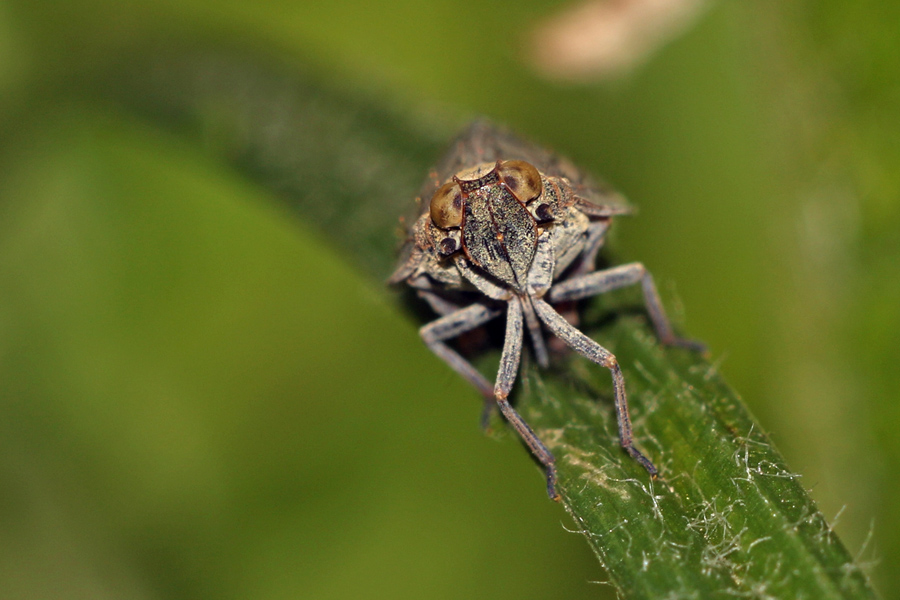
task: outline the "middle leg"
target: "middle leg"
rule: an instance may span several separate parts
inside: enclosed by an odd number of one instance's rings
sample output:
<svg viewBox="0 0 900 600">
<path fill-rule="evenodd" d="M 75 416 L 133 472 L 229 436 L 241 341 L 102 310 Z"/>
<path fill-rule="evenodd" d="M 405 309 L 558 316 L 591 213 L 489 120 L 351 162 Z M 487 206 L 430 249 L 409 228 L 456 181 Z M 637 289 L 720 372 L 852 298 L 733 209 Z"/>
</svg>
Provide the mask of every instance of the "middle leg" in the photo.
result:
<svg viewBox="0 0 900 600">
<path fill-rule="evenodd" d="M 664 309 L 652 276 L 642 263 L 635 262 L 591 273 L 555 283 L 546 296 L 549 301 L 553 303 L 582 299 L 639 283 L 641 284 L 645 306 L 659 338 L 663 344 L 682 347 L 702 352 L 706 347 L 701 343 L 676 336 Z"/>
<path fill-rule="evenodd" d="M 533 305 L 538 315 L 551 331 L 573 349 L 593 362 L 610 370 L 613 381 L 616 414 L 620 444 L 626 452 L 636 460 L 655 478 L 659 472 L 653 464 L 634 444 L 631 420 L 628 408 L 623 375 L 614 355 L 569 323 L 546 302 L 540 299 L 534 299 Z"/>
</svg>

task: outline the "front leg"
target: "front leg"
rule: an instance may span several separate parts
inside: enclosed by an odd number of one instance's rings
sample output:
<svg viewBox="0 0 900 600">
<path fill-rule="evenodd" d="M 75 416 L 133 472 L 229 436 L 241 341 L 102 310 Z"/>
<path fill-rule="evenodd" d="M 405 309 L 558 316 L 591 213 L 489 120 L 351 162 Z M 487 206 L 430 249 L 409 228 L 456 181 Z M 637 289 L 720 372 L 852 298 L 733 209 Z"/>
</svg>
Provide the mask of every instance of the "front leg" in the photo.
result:
<svg viewBox="0 0 900 600">
<path fill-rule="evenodd" d="M 440 316 L 446 316 L 460 310 L 460 306 L 444 298 L 440 295 L 432 291 L 419 288 L 416 292 L 417 296 L 426 302 L 435 313 Z"/>
<path fill-rule="evenodd" d="M 706 349 L 702 343 L 676 336 L 667 317 L 653 279 L 642 263 L 635 262 L 579 276 L 555 283 L 546 297 L 552 303 L 577 300 L 602 294 L 609 291 L 640 283 L 643 291 L 645 306 L 659 338 L 663 344 L 682 347 L 702 352 Z"/>
<path fill-rule="evenodd" d="M 613 381 L 619 440 L 624 450 L 647 470 L 654 479 L 659 472 L 651 461 L 634 445 L 631 421 L 627 403 L 623 374 L 614 355 L 569 323 L 546 302 L 540 299 L 534 299 L 533 305 L 538 315 L 551 331 L 575 351 L 593 362 L 610 370 Z"/>
<path fill-rule="evenodd" d="M 486 323 L 501 314 L 502 310 L 476 303 L 445 315 L 423 326 L 419 332 L 426 345 L 441 359 L 476 388 L 484 398 L 484 407 L 482 415 L 482 427 L 486 429 L 495 400 L 493 386 L 474 366 L 449 346 L 445 342 Z"/>
<path fill-rule="evenodd" d="M 442 317 L 422 327 L 420 334 L 427 346 L 453 369 L 476 387 L 486 399 L 484 415 L 488 415 L 495 402 L 508 422 L 515 428 L 534 455 L 547 468 L 547 479 L 548 493 L 553 500 L 560 500 L 555 488 L 556 480 L 555 459 L 533 431 L 509 403 L 508 397 L 516 378 L 522 349 L 523 327 L 523 309 L 519 298 L 515 297 L 508 301 L 506 335 L 496 384 L 492 386 L 471 364 L 444 342 L 486 323 L 499 315 L 502 311 L 477 303 Z"/>
<path fill-rule="evenodd" d="M 546 469 L 548 496 L 558 502 L 560 497 L 556 490 L 557 475 L 554 457 L 529 426 L 507 400 L 515 381 L 521 356 L 523 336 L 523 311 L 522 300 L 518 297 L 514 297 L 508 302 L 506 332 L 502 355 L 494 391 L 496 402 L 506 420 L 515 428 L 532 453 Z"/>
<path fill-rule="evenodd" d="M 577 261 L 573 274 L 578 276 L 595 271 L 596 258 L 605 240 L 610 224 L 609 218 L 601 220 L 592 222 L 588 228 L 586 241 L 580 257 Z"/>
<path fill-rule="evenodd" d="M 428 276 L 422 275 L 408 281 L 408 285 L 416 291 L 417 296 L 427 302 L 433 311 L 440 316 L 444 316 L 460 310 L 461 306 L 444 298 L 441 293 L 446 289 L 440 285 L 436 285 Z"/>
</svg>

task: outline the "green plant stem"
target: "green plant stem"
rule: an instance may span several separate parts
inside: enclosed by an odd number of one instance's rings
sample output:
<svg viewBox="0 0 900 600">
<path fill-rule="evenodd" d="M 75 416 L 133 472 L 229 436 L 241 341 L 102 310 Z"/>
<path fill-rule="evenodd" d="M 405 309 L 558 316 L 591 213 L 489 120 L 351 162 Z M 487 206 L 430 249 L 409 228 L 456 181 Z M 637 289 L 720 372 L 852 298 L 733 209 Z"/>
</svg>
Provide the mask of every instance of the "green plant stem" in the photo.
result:
<svg viewBox="0 0 900 600">
<path fill-rule="evenodd" d="M 660 468 L 661 478 L 654 481 L 618 447 L 609 373 L 575 357 L 564 358 L 549 371 L 539 371 L 526 360 L 518 402 L 525 417 L 557 457 L 563 502 L 624 598 L 873 598 L 875 593 L 799 482 L 737 396 L 703 357 L 685 350 L 661 348 L 642 316 L 622 316 L 587 333 L 616 352 L 624 371 L 638 442 Z M 120 102 L 183 134 L 201 138 L 212 152 L 285 201 L 291 212 L 315 227 L 379 286 L 391 269 L 398 243 L 398 215 L 409 214 L 416 189 L 450 133 L 437 126 L 414 125 L 412 119 L 349 93 L 337 92 L 293 74 L 235 56 L 184 55 L 162 61 L 151 72 L 127 70 L 117 75 L 113 87 Z M 620 314 L 608 305 L 603 314 Z"/>
<path fill-rule="evenodd" d="M 617 447 L 614 417 L 610 409 L 610 387 L 602 372 L 584 368 L 577 359 L 568 361 L 568 369 L 552 371 L 550 375 L 528 369 L 522 410 L 557 457 L 565 505 L 609 572 L 613 583 L 630 598 L 735 596 L 769 598 L 843 598 L 872 597 L 865 579 L 799 482 L 735 394 L 708 363 L 688 351 L 661 348 L 643 318 L 629 317 L 590 333 L 603 344 L 615 349 L 626 378 L 640 444 L 661 468 L 661 479 L 653 481 Z"/>
</svg>

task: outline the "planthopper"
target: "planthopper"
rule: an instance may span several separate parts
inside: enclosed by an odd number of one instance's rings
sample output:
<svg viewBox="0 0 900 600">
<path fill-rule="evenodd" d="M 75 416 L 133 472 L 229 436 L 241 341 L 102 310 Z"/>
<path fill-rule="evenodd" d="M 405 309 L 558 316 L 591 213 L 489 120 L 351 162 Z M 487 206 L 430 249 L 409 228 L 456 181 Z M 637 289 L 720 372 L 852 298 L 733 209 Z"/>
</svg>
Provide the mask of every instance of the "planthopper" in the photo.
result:
<svg viewBox="0 0 900 600">
<path fill-rule="evenodd" d="M 700 344 L 675 336 L 650 273 L 638 262 L 597 270 L 594 263 L 614 216 L 630 212 L 620 195 L 592 180 L 563 158 L 525 142 L 482 119 L 473 123 L 454 141 L 443 159 L 428 177 L 420 195 L 422 212 L 413 224 L 390 283 L 410 285 L 438 316 L 419 330 L 422 338 L 432 351 L 479 390 L 485 400 L 485 416 L 496 406 L 546 470 L 548 494 L 557 501 L 555 457 L 509 402 L 509 394 L 515 383 L 526 332 L 536 361 L 543 368 L 550 364 L 546 335 L 555 336 L 569 348 L 611 372 L 619 438 L 622 448 L 654 477 L 658 474 L 653 462 L 634 444 L 623 375 L 614 355 L 565 319 L 555 307 L 627 286 L 640 285 L 648 315 L 662 343 L 700 349 Z M 493 384 L 448 342 L 505 314 L 506 328 L 499 368 Z"/>
</svg>

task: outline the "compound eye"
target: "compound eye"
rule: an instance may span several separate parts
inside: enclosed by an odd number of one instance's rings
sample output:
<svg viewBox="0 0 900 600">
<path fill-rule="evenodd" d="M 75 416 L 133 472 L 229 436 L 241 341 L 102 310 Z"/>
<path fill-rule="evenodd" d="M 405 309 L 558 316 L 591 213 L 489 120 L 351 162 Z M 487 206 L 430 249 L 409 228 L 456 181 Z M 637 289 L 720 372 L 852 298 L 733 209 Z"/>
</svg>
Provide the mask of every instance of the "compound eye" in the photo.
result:
<svg viewBox="0 0 900 600">
<path fill-rule="evenodd" d="M 446 229 L 460 227 L 462 223 L 463 213 L 463 198 L 462 191 L 458 184 L 454 182 L 450 182 L 440 187 L 434 194 L 431 200 L 430 207 L 430 216 L 435 226 L 442 229 Z"/>
<path fill-rule="evenodd" d="M 499 176 L 508 189 L 514 194 L 519 201 L 526 203 L 541 195 L 543 187 L 539 171 L 532 164 L 519 160 L 501 162 L 498 170 Z"/>
</svg>

